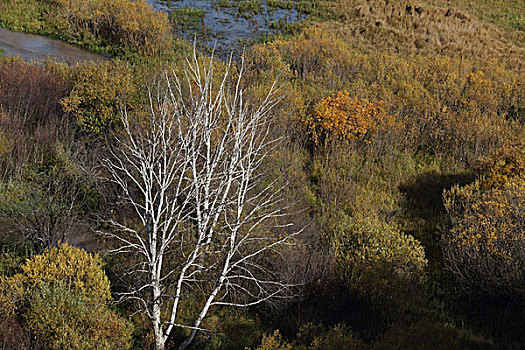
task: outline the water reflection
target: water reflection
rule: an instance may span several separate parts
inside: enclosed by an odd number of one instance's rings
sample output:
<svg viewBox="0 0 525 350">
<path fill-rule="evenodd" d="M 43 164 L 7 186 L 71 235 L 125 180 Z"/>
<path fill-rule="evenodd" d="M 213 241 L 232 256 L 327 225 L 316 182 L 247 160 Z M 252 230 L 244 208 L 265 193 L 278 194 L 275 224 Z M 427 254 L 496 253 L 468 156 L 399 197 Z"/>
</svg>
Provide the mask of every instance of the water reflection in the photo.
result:
<svg viewBox="0 0 525 350">
<path fill-rule="evenodd" d="M 102 56 L 90 53 L 81 49 L 58 40 L 36 35 L 13 32 L 0 28 L 0 42 L 1 54 L 9 56 L 17 56 L 22 58 L 27 61 L 43 61 L 49 57 L 54 57 L 58 62 L 72 63 L 84 61 L 96 61 L 105 60 Z"/>
<path fill-rule="evenodd" d="M 183 34 L 191 40 L 196 33 L 198 41 L 209 47 L 216 46 L 219 51 L 225 50 L 230 51 L 232 47 L 238 46 L 242 42 L 258 39 L 263 34 L 268 34 L 274 30 L 270 27 L 275 25 L 299 21 L 308 17 L 295 9 L 295 1 L 290 1 L 291 9 L 285 9 L 270 6 L 264 0 L 260 2 L 261 10 L 254 13 L 245 12 L 240 13 L 237 7 L 241 2 L 234 0 L 223 0 L 219 1 L 207 0 L 180 0 L 176 1 L 166 0 L 146 0 L 156 9 L 172 14 L 177 10 L 184 9 L 200 9 L 204 11 L 204 15 L 199 26 L 189 25 L 182 29 Z M 223 7 L 229 3 L 232 7 Z"/>
</svg>

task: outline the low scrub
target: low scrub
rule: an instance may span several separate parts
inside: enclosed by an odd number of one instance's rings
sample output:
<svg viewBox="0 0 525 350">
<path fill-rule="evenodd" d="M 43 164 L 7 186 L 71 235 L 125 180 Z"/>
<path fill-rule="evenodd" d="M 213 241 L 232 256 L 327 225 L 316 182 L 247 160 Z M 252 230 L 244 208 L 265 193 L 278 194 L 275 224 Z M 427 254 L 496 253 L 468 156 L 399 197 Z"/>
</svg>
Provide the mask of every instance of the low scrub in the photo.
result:
<svg viewBox="0 0 525 350">
<path fill-rule="evenodd" d="M 464 291 L 471 293 L 487 292 L 491 294 L 509 294 L 525 295 L 524 285 L 525 281 L 525 233 L 523 229 L 525 225 L 525 180 L 523 168 L 523 152 L 515 149 L 513 153 L 522 157 L 511 159 L 500 156 L 491 169 L 471 184 L 462 187 L 455 186 L 444 193 L 444 202 L 451 221 L 451 229 L 443 235 L 443 247 L 447 265 Z"/>
</svg>

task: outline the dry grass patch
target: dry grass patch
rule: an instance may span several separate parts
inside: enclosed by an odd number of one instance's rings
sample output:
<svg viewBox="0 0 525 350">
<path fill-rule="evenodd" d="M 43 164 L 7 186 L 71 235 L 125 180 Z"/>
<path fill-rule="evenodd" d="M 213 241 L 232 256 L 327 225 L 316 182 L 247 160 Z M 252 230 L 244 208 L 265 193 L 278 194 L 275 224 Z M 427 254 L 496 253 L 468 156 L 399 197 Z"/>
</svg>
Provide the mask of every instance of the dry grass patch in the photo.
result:
<svg viewBox="0 0 525 350">
<path fill-rule="evenodd" d="M 337 4 L 340 22 L 327 22 L 319 25 L 323 30 L 336 33 L 339 38 L 367 51 L 384 50 L 405 53 L 416 53 L 439 54 L 450 56 L 460 56 L 483 59 L 494 58 L 505 63 L 509 67 L 522 69 L 525 55 L 525 47 L 519 45 L 519 41 L 512 40 L 500 29 L 493 24 L 487 23 L 468 13 L 449 6 L 441 7 L 410 1 L 364 0 L 339 0 Z"/>
</svg>

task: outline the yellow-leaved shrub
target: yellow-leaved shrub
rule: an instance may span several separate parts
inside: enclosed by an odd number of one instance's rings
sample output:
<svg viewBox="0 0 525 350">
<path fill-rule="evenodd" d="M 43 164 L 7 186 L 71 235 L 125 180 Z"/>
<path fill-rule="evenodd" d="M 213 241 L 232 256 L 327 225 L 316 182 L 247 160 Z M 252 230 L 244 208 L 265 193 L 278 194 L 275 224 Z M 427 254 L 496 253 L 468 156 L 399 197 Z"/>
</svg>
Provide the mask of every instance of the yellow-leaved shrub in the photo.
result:
<svg viewBox="0 0 525 350">
<path fill-rule="evenodd" d="M 362 297 L 371 299 L 373 303 L 381 307 L 383 316 L 392 321 L 401 321 L 409 310 L 415 310 L 421 303 L 421 296 L 417 291 L 426 279 L 426 269 L 427 263 L 424 248 L 419 241 L 409 234 L 400 231 L 394 226 L 373 217 L 343 217 L 333 230 L 331 242 L 338 263 L 338 267 L 349 289 Z"/>
<path fill-rule="evenodd" d="M 33 338 L 49 349 L 122 349 L 129 348 L 131 339 L 132 326 L 107 306 L 111 298 L 109 280 L 102 270 L 103 262 L 99 256 L 63 243 L 60 247 L 48 248 L 43 254 L 34 256 L 21 266 L 21 272 L 10 277 L 0 276 L 0 315 L 18 326 L 24 331 L 19 331 L 29 339 Z"/>
<path fill-rule="evenodd" d="M 347 274 L 348 280 L 356 282 L 361 281 L 373 270 L 379 268 L 389 268 L 397 278 L 406 279 L 419 279 L 423 277 L 427 262 L 423 247 L 420 242 L 410 235 L 398 230 L 393 226 L 373 218 L 343 218 L 335 231 L 334 240 L 334 246 L 339 262 Z"/>
<path fill-rule="evenodd" d="M 49 249 L 43 254 L 35 256 L 24 264 L 21 268 L 23 273 L 18 277 L 25 287 L 31 289 L 43 283 L 47 283 L 64 282 L 76 292 L 81 294 L 91 303 L 98 304 L 107 302 L 111 297 L 109 284 L 109 280 L 102 270 L 103 263 L 101 259 L 98 255 L 93 255 L 81 249 L 76 248 L 67 244 L 63 244 L 59 247 L 54 247 Z"/>
<path fill-rule="evenodd" d="M 61 100 L 63 110 L 72 114 L 83 131 L 94 134 L 100 134 L 114 129 L 119 123 L 119 116 L 120 108 L 132 109 L 134 104 L 138 89 L 133 73 L 127 64 L 120 62 L 104 62 L 102 63 L 81 66 L 74 74 L 73 80 L 75 81 L 74 87 L 69 95 Z"/>
<path fill-rule="evenodd" d="M 523 172 L 510 177 L 506 172 L 512 165 L 496 162 L 501 167 L 481 176 L 471 184 L 461 187 L 456 185 L 444 193 L 444 204 L 450 218 L 451 224 L 450 230 L 443 235 L 443 250 L 448 268 L 453 272 L 460 287 L 466 292 L 486 292 L 498 294 L 517 293 L 522 295 L 525 291 L 525 178 Z"/>
<path fill-rule="evenodd" d="M 272 335 L 264 335 L 261 344 L 256 350 L 313 350 L 336 349 L 356 350 L 363 349 L 365 345 L 354 333 L 350 328 L 343 324 L 337 324 L 331 328 L 327 329 L 321 324 L 306 323 L 302 325 L 296 337 L 295 341 L 291 342 L 287 342 L 277 329 Z"/>
<path fill-rule="evenodd" d="M 164 53 L 169 46 L 169 37 L 170 27 L 167 14 L 163 12 L 154 11 L 150 4 L 142 0 L 135 1 L 123 0 L 45 0 L 52 5 L 53 10 L 46 13 L 50 21 L 59 29 L 59 33 L 79 42 L 96 43 L 99 47 L 101 43 L 116 48 L 137 52 L 143 55 L 156 55 Z"/>
</svg>

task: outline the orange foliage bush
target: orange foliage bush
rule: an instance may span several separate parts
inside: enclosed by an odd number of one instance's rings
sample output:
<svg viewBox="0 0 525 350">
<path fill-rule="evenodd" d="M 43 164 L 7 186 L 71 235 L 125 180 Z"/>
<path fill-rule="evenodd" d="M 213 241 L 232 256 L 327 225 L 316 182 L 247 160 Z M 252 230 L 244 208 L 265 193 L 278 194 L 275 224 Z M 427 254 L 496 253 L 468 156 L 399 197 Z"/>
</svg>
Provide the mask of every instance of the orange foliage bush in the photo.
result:
<svg viewBox="0 0 525 350">
<path fill-rule="evenodd" d="M 316 145 L 333 140 L 344 139 L 348 140 L 365 139 L 369 142 L 368 136 L 372 134 L 383 124 L 388 122 L 388 118 L 381 104 L 373 103 L 367 100 L 361 100 L 351 97 L 347 91 L 339 91 L 335 95 L 324 98 L 317 105 L 314 112 L 307 121 L 313 140 Z"/>
<path fill-rule="evenodd" d="M 521 127 L 515 123 L 525 118 L 523 81 L 525 77 L 524 71 L 513 71 L 494 60 L 481 68 L 475 59 L 451 57 L 436 55 L 406 54 L 376 51 L 364 53 L 335 33 L 312 26 L 290 40 L 280 39 L 265 45 L 255 46 L 250 53 L 251 67 L 261 81 L 272 81 L 269 71 L 274 71 L 279 78 L 289 81 L 280 117 L 293 121 L 304 121 L 312 110 L 311 102 L 334 91 L 346 91 L 358 100 L 382 101 L 382 107 L 388 116 L 395 116 L 396 126 L 392 135 L 395 142 L 410 150 L 415 150 L 440 155 L 451 155 L 454 160 L 471 165 L 480 157 L 486 155 L 503 146 L 508 139 L 521 137 Z"/>
<path fill-rule="evenodd" d="M 521 144 L 501 149 L 493 156 L 483 158 L 479 160 L 478 169 L 484 176 L 483 186 L 487 189 L 503 186 L 508 180 L 514 177 L 525 177 L 525 147 Z"/>
</svg>

